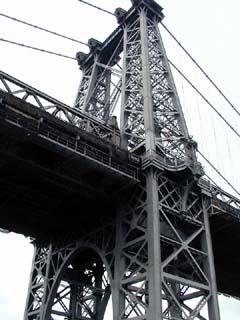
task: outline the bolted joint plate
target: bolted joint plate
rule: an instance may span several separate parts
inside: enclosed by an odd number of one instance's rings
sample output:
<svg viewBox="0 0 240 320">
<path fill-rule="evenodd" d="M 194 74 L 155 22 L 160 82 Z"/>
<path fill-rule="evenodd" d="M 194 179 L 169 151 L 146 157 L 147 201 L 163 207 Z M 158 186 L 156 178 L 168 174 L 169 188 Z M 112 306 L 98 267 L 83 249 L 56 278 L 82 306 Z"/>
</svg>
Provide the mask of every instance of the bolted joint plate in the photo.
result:
<svg viewBox="0 0 240 320">
<path fill-rule="evenodd" d="M 153 0 L 131 0 L 132 4 L 132 7 L 127 11 L 121 8 L 117 8 L 115 11 L 115 15 L 117 19 L 117 21 L 120 25 L 124 23 L 135 18 L 137 13 L 139 9 L 143 9 L 147 10 L 147 14 L 149 17 L 153 17 L 159 21 L 159 22 L 163 20 L 164 16 L 163 12 L 162 14 L 163 8 L 159 5 Z"/>
</svg>

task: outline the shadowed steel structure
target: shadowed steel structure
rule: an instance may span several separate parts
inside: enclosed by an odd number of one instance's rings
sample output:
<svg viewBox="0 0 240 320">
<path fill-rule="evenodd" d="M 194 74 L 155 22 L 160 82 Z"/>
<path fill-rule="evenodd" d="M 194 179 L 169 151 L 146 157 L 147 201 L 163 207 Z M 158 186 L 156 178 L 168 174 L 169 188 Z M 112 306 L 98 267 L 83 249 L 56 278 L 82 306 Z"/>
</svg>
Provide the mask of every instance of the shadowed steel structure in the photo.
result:
<svg viewBox="0 0 240 320">
<path fill-rule="evenodd" d="M 1 175 L 6 193 L 14 185 L 15 195 L 11 202 L 3 205 L 0 227 L 22 233 L 32 237 L 35 248 L 24 319 L 29 320 L 103 320 L 110 295 L 113 299 L 113 320 L 205 319 L 206 311 L 210 320 L 220 320 L 217 295 L 218 291 L 240 297 L 239 287 L 233 283 L 239 278 L 238 272 L 239 262 L 233 249 L 229 248 L 231 242 L 230 229 L 237 239 L 239 233 L 240 201 L 203 179 L 203 170 L 196 157 L 196 144 L 189 135 L 158 26 L 163 17 L 162 9 L 154 0 L 132 0 L 132 6 L 127 12 L 120 8 L 114 11 L 120 26 L 102 43 L 94 39 L 89 40 L 90 53 L 77 53 L 78 62 L 83 74 L 73 109 L 1 72 L 0 136 L 1 142 L 2 168 L 8 163 Z M 230 269 L 223 254 L 227 252 L 232 256 L 234 267 Z M 112 112 L 120 107 L 120 128 Z M 11 179 L 5 180 L 11 170 Z M 228 228 L 223 227 L 228 220 Z"/>
</svg>

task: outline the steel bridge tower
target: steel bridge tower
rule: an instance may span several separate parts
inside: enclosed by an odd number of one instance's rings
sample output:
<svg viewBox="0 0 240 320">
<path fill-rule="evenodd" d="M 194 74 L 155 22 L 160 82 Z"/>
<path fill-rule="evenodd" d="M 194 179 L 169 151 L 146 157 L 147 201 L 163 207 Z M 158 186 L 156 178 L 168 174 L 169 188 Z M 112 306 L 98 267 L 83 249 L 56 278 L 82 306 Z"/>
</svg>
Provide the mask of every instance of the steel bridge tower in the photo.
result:
<svg viewBox="0 0 240 320">
<path fill-rule="evenodd" d="M 48 320 L 52 319 L 87 320 L 103 320 L 109 298 L 113 299 L 113 320 L 130 319 L 135 320 L 190 319 L 206 319 L 202 309 L 208 310 L 208 319 L 220 320 L 218 303 L 215 271 L 208 215 L 211 207 L 208 198 L 196 184 L 203 173 L 201 166 L 197 161 L 195 152 L 196 144 L 189 135 L 161 36 L 157 25 L 163 18 L 162 8 L 153 0 L 132 0 L 132 6 L 127 12 L 120 8 L 115 11 L 119 26 L 103 44 L 91 39 L 89 43 L 91 49 L 89 54 L 78 53 L 78 59 L 83 75 L 75 103 L 75 107 L 107 124 L 116 92 L 121 92 L 121 117 L 120 121 L 121 147 L 142 158 L 138 183 L 124 190 L 120 190 L 111 201 L 111 205 L 100 212 L 96 210 L 95 219 L 81 227 L 78 237 L 72 240 L 63 236 L 61 241 L 48 243 L 35 240 L 35 251 L 24 319 Z M 123 63 L 121 79 L 114 94 L 110 94 L 111 76 L 114 68 L 119 62 L 121 54 Z M 88 215 L 88 208 L 81 209 L 81 203 L 75 213 Z"/>
</svg>

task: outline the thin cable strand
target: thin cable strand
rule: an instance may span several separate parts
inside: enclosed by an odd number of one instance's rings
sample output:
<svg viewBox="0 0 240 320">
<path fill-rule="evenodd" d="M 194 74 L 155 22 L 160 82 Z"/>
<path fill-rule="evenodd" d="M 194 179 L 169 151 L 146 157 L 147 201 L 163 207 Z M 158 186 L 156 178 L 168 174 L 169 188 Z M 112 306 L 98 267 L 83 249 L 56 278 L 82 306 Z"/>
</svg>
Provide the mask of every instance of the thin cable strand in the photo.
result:
<svg viewBox="0 0 240 320">
<path fill-rule="evenodd" d="M 214 87 L 231 107 L 240 117 L 240 113 L 221 90 L 220 89 L 209 76 L 203 69 L 199 64 L 185 48 L 177 39 L 174 35 L 167 27 L 164 23 L 160 22 L 160 23 L 164 28 L 170 35 L 180 47 L 190 59 L 198 68 L 210 82 Z"/>
<path fill-rule="evenodd" d="M 115 16 L 115 14 L 107 10 L 92 4 L 87 2 L 87 1 L 82 0 L 78 0 L 79 2 L 83 2 L 82 3 L 94 8 L 106 13 L 111 15 L 114 16 Z"/>
<path fill-rule="evenodd" d="M 27 45 L 20 43 L 5 39 L 1 38 L 0 37 L 0 41 L 1 41 L 12 44 L 20 46 L 26 48 L 42 52 L 54 55 L 61 57 L 68 58 L 68 59 L 77 60 L 76 58 L 59 53 L 58 53 L 51 51 L 35 47 Z"/>
<path fill-rule="evenodd" d="M 234 128 L 221 114 L 213 105 L 197 88 L 182 72 L 178 69 L 174 63 L 172 63 L 168 58 L 168 61 L 173 68 L 183 77 L 186 81 L 201 97 L 218 115 L 231 129 L 240 139 L 240 135 Z"/>
<path fill-rule="evenodd" d="M 222 189 L 220 187 L 210 176 L 205 173 L 204 176 L 206 176 L 209 180 L 209 181 L 213 183 L 213 185 L 214 185 L 220 189 Z"/>
<path fill-rule="evenodd" d="M 21 23 L 23 24 L 39 30 L 49 33 L 54 35 L 71 41 L 76 42 L 78 43 L 89 47 L 89 45 L 88 44 L 76 39 L 60 34 L 54 31 L 49 30 L 39 26 L 35 25 L 32 24 L 22 20 L 18 19 L 14 17 L 9 16 L 3 13 L 0 13 L 0 16 L 4 17 L 8 19 L 10 19 L 16 22 Z"/>
<path fill-rule="evenodd" d="M 238 190 L 224 177 L 221 173 L 207 158 L 198 150 L 197 151 L 202 157 L 215 171 L 232 189 L 240 196 L 240 194 Z"/>
</svg>

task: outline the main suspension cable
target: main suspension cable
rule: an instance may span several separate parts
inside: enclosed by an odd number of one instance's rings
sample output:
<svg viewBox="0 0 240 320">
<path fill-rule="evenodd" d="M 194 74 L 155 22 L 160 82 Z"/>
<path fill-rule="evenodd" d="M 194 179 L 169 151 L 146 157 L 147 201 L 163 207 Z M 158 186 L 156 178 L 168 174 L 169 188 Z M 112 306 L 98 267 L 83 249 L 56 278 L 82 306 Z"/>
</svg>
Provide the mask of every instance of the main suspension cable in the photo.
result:
<svg viewBox="0 0 240 320">
<path fill-rule="evenodd" d="M 240 113 L 221 90 L 220 89 L 209 76 L 203 69 L 199 64 L 192 56 L 174 35 L 163 22 L 160 22 L 160 23 L 163 27 L 170 35 L 181 48 L 191 60 L 198 68 L 210 82 L 214 87 L 231 107 L 240 117 Z"/>
<path fill-rule="evenodd" d="M 47 50 L 44 49 L 31 46 L 21 43 L 5 39 L 1 38 L 0 37 L 0 41 L 1 41 L 15 45 L 30 49 L 54 55 L 61 57 L 68 58 L 68 59 L 77 60 L 76 58 L 70 56 L 55 52 Z"/>
<path fill-rule="evenodd" d="M 98 6 L 92 4 L 86 1 L 82 0 L 78 0 L 79 2 L 83 2 L 82 3 L 94 8 L 106 13 L 110 15 L 115 16 L 115 14 L 109 11 Z"/>
<path fill-rule="evenodd" d="M 27 22 L 14 17 L 12 17 L 3 13 L 0 13 L 0 16 L 4 17 L 8 19 L 10 19 L 16 22 L 21 23 L 23 24 L 39 30 L 49 33 L 62 38 L 78 43 L 89 47 L 90 46 L 86 43 L 68 36 L 63 35 L 54 31 L 49 30 L 44 28 Z"/>
</svg>

